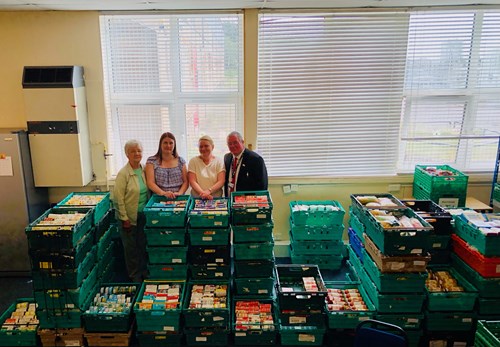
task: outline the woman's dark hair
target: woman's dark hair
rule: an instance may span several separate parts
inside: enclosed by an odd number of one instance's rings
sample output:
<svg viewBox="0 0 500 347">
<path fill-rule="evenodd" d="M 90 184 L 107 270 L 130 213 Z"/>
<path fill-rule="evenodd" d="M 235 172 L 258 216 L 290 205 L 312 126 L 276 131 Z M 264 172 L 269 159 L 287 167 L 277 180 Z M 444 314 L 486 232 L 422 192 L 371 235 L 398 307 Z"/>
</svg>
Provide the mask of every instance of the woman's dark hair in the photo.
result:
<svg viewBox="0 0 500 347">
<path fill-rule="evenodd" d="M 156 154 L 155 153 L 155 157 L 159 159 L 161 164 L 162 156 L 162 147 L 161 149 L 162 142 L 165 138 L 169 138 L 173 140 L 174 140 L 174 145 L 173 154 L 174 158 L 177 158 L 178 157 L 177 148 L 177 144 L 175 136 L 171 133 L 170 132 L 166 132 L 162 134 L 159 141 L 158 150 Z"/>
</svg>

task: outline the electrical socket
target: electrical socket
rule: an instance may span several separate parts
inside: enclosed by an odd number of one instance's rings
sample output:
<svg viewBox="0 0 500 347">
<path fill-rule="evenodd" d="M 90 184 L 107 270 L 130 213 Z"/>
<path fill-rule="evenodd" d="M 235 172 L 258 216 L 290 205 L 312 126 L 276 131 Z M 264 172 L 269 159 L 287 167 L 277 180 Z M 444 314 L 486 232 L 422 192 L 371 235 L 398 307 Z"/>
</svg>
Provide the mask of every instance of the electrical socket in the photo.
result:
<svg viewBox="0 0 500 347">
<path fill-rule="evenodd" d="M 283 192 L 286 194 L 291 193 L 291 189 L 290 185 L 283 185 Z"/>
<path fill-rule="evenodd" d="M 299 190 L 299 185 L 297 184 L 293 184 L 289 187 L 291 187 L 291 191 L 294 192 L 298 192 Z"/>
</svg>

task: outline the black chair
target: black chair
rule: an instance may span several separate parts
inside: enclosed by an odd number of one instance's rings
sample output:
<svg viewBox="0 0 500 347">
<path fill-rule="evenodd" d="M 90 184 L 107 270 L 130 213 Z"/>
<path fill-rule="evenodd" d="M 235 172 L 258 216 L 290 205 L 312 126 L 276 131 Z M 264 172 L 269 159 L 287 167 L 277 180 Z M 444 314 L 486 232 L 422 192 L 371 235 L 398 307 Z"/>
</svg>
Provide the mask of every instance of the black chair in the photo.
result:
<svg viewBox="0 0 500 347">
<path fill-rule="evenodd" d="M 354 347 L 409 347 L 408 337 L 405 331 L 398 326 L 377 320 L 367 320 L 358 324 L 356 328 L 354 340 Z"/>
</svg>

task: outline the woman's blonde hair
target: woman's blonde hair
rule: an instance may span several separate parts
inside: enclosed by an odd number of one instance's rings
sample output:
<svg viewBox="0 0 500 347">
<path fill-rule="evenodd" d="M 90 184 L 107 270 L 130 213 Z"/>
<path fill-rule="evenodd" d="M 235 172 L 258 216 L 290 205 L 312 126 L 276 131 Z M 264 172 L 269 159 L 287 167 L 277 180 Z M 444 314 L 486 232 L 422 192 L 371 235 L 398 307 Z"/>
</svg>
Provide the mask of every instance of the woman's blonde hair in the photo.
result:
<svg viewBox="0 0 500 347">
<path fill-rule="evenodd" d="M 210 146 L 214 147 L 214 143 L 213 140 L 210 136 L 206 135 L 205 135 L 201 137 L 200 137 L 198 142 L 200 143 L 203 140 L 207 141 L 212 145 Z"/>
</svg>

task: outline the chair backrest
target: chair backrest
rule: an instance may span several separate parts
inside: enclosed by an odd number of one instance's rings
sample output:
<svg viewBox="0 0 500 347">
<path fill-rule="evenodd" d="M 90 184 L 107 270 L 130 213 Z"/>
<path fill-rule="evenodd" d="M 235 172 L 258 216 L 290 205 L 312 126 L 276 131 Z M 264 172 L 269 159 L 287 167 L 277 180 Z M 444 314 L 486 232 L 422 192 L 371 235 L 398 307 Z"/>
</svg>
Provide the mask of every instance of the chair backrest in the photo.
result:
<svg viewBox="0 0 500 347">
<path fill-rule="evenodd" d="M 398 326 L 384 322 L 375 320 L 368 320 L 362 322 L 357 326 L 355 334 L 354 347 L 408 347 L 409 345 L 407 334 L 403 329 Z"/>
</svg>

